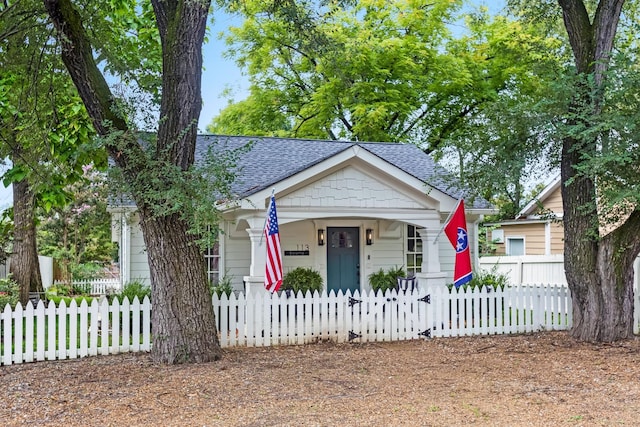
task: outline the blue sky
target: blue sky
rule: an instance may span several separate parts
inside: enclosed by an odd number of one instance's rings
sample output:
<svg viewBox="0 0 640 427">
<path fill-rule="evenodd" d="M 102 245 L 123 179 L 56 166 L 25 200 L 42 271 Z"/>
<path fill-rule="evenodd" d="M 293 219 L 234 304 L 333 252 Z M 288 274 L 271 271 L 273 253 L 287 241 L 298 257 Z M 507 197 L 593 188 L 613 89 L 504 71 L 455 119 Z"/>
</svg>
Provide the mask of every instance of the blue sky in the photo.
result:
<svg viewBox="0 0 640 427">
<path fill-rule="evenodd" d="M 199 128 L 203 133 L 205 128 L 211 121 L 227 104 L 227 99 L 220 97 L 226 87 L 233 91 L 233 100 L 238 101 L 244 99 L 247 95 L 249 86 L 248 79 L 235 64 L 233 60 L 224 58 L 223 54 L 226 49 L 225 40 L 218 40 L 218 34 L 226 31 L 229 26 L 238 26 L 242 23 L 240 19 L 217 11 L 214 15 L 214 22 L 209 24 L 209 41 L 203 48 L 204 71 L 202 75 L 202 91 L 203 105 L 199 122 Z"/>
</svg>

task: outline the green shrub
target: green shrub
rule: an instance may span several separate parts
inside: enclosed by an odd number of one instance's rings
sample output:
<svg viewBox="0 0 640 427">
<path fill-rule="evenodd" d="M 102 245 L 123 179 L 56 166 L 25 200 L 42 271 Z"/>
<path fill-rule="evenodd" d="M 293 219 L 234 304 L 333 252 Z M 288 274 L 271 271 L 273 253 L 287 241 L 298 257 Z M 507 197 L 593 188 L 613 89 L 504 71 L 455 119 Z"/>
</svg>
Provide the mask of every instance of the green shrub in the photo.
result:
<svg viewBox="0 0 640 427">
<path fill-rule="evenodd" d="M 116 297 L 121 304 L 126 296 L 130 303 L 133 302 L 134 297 L 138 297 L 139 301 L 142 302 L 145 296 L 151 298 L 151 288 L 139 281 L 133 281 L 126 284 L 121 292 L 110 297 L 110 301 L 113 301 Z"/>
<path fill-rule="evenodd" d="M 91 284 L 79 284 L 71 285 L 60 283 L 47 287 L 45 294 L 47 300 L 54 301 L 57 305 L 62 298 L 63 297 L 75 297 L 79 296 L 82 298 L 75 298 L 79 305 L 83 297 L 89 297 L 91 290 Z M 72 298 L 66 298 L 67 306 L 71 299 Z M 88 300 L 89 304 L 90 300 Z"/>
<path fill-rule="evenodd" d="M 74 295 L 74 292 L 72 286 L 60 283 L 60 284 L 51 285 L 50 287 L 46 289 L 46 295 L 47 299 L 51 299 L 52 297 L 59 296 L 69 296 Z"/>
<path fill-rule="evenodd" d="M 228 298 L 233 291 L 233 287 L 231 282 L 233 278 L 225 275 L 216 283 L 211 282 L 210 287 L 210 291 L 211 295 L 216 294 L 220 298 L 224 293 Z"/>
<path fill-rule="evenodd" d="M 402 267 L 397 267 L 397 266 L 389 269 L 385 272 L 382 268 L 376 272 L 373 273 L 368 276 L 370 286 L 376 293 L 379 291 L 383 293 L 390 289 L 394 289 L 397 284 L 397 277 L 405 277 L 405 272 Z"/>
<path fill-rule="evenodd" d="M 9 274 L 7 277 L 0 279 L 0 311 L 3 311 L 8 303 L 14 309 L 19 300 L 19 285 L 13 280 Z"/>
<path fill-rule="evenodd" d="M 323 282 L 320 273 L 310 268 L 299 267 L 286 273 L 283 278 L 283 283 L 280 290 L 292 291 L 296 294 L 300 291 L 305 295 L 308 291 L 312 292 L 316 291 L 320 292 L 323 287 Z"/>
<path fill-rule="evenodd" d="M 78 281 L 89 280 L 94 279 L 102 269 L 102 267 L 100 264 L 93 262 L 89 262 L 85 263 L 81 263 L 77 264 L 73 263 L 69 267 L 71 275 L 74 281 Z"/>
<path fill-rule="evenodd" d="M 80 284 L 76 283 L 71 285 L 71 290 L 72 294 L 70 295 L 90 295 L 91 293 L 91 289 L 92 287 L 90 283 L 84 283 Z"/>
<path fill-rule="evenodd" d="M 502 273 L 498 273 L 496 267 L 493 267 L 491 271 L 478 270 L 473 272 L 473 277 L 471 281 L 460 288 L 465 289 L 472 289 L 484 287 L 487 287 L 492 290 L 503 290 L 504 288 L 509 286 L 509 280 L 507 275 Z M 455 286 L 449 283 L 448 287 L 451 289 Z"/>
<path fill-rule="evenodd" d="M 49 301 L 53 301 L 56 306 L 60 306 L 59 305 L 61 301 L 65 301 L 65 304 L 68 308 L 71 303 L 72 299 L 76 301 L 77 306 L 81 306 L 80 305 L 84 299 L 85 301 L 86 299 L 87 305 L 91 305 L 94 298 L 89 296 L 84 295 L 78 296 L 63 296 L 49 295 L 48 293 L 47 298 Z"/>
</svg>

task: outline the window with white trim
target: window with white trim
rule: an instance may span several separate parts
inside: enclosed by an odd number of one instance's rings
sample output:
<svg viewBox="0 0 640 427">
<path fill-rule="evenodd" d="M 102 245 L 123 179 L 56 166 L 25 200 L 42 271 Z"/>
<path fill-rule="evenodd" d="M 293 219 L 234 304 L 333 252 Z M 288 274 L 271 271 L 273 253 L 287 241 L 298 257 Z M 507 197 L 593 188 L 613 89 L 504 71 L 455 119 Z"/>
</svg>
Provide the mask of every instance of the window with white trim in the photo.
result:
<svg viewBox="0 0 640 427">
<path fill-rule="evenodd" d="M 408 224 L 407 227 L 406 252 L 405 261 L 405 270 L 408 276 L 421 272 L 421 267 L 423 259 L 423 249 L 422 245 L 423 243 L 420 234 L 415 226 Z"/>
<path fill-rule="evenodd" d="M 220 278 L 220 257 L 219 242 L 215 242 L 213 246 L 206 249 L 205 253 L 205 257 L 207 272 L 207 277 L 210 282 L 215 284 L 219 282 Z"/>
<path fill-rule="evenodd" d="M 506 237 L 506 254 L 512 256 L 520 256 L 525 255 L 525 243 L 523 237 Z"/>
</svg>

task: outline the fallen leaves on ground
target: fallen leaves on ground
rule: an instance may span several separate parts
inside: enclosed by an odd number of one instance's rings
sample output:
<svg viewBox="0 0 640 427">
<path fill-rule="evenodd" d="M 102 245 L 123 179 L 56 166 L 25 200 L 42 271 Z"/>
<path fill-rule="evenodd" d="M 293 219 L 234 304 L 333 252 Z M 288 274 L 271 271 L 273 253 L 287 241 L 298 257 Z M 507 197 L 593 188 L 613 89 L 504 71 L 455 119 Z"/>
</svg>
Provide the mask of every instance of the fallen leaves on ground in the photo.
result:
<svg viewBox="0 0 640 427">
<path fill-rule="evenodd" d="M 640 340 L 611 344 L 591 344 L 574 341 L 564 331 L 512 336 L 466 337 L 378 343 L 322 343 L 300 346 L 226 349 L 222 361 L 207 364 L 167 366 L 152 363 L 148 354 L 129 354 L 93 357 L 71 361 L 41 362 L 0 368 L 0 418 L 3 426 L 333 426 L 451 426 L 472 424 L 497 426 L 554 425 L 583 426 L 636 425 L 640 417 Z"/>
</svg>

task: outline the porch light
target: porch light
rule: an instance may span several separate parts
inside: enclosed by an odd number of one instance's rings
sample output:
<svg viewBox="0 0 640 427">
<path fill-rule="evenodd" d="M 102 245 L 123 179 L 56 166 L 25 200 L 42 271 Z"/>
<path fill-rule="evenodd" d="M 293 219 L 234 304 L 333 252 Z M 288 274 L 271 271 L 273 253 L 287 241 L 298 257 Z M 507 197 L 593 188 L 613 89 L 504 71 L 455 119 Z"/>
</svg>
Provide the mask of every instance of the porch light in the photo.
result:
<svg viewBox="0 0 640 427">
<path fill-rule="evenodd" d="M 372 245 L 373 241 L 373 230 L 371 229 L 366 229 L 366 245 Z"/>
<path fill-rule="evenodd" d="M 323 246 L 325 241 L 324 229 L 318 229 L 317 232 L 317 236 L 318 246 Z"/>
</svg>

